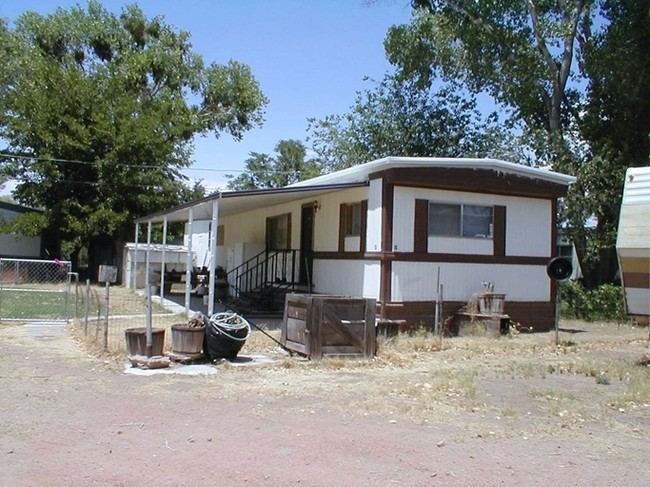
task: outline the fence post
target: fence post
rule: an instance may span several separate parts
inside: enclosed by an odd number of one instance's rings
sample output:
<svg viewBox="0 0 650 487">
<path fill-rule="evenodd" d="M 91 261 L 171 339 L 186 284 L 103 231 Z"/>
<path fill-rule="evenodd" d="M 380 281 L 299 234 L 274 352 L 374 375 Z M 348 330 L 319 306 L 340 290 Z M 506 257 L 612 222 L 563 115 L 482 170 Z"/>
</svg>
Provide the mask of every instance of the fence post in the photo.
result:
<svg viewBox="0 0 650 487">
<path fill-rule="evenodd" d="M 88 326 L 89 313 L 90 289 L 90 279 L 87 279 L 86 282 L 85 294 L 84 313 L 84 336 L 87 336 Z"/>
<path fill-rule="evenodd" d="M 74 307 L 75 311 L 74 312 L 74 317 L 75 321 L 79 318 L 78 313 L 78 302 L 79 282 L 79 275 L 78 273 L 74 273 L 75 277 L 75 290 Z"/>
<path fill-rule="evenodd" d="M 108 351 L 108 330 L 109 308 L 109 292 L 110 284 L 107 280 L 105 291 L 105 310 L 104 331 L 103 329 L 104 335 L 104 351 Z"/>
</svg>

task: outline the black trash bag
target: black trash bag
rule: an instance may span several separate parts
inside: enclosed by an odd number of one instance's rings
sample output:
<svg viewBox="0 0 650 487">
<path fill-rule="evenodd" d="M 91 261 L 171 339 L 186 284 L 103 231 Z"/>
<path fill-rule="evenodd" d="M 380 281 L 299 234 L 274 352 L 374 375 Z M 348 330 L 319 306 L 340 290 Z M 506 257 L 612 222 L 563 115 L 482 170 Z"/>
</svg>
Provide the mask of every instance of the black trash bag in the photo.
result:
<svg viewBox="0 0 650 487">
<path fill-rule="evenodd" d="M 250 325 L 244 318 L 234 313 L 218 313 L 209 318 L 205 318 L 206 326 L 203 350 L 204 354 L 212 361 L 221 359 L 234 360 L 244 344 L 250 333 Z"/>
</svg>

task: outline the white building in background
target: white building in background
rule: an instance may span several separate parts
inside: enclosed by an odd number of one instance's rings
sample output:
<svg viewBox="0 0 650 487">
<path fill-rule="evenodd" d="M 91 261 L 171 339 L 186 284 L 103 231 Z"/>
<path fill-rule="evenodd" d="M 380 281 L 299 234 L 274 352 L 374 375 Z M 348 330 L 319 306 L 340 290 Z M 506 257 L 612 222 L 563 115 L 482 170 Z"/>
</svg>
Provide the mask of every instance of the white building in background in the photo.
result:
<svg viewBox="0 0 650 487">
<path fill-rule="evenodd" d="M 12 233 L 8 234 L 4 233 L 0 233 L 0 258 L 22 258 L 37 259 L 41 258 L 41 237 L 31 237 Z M 0 201 L 0 221 L 8 222 L 26 213 L 30 213 L 40 211 L 35 209 L 12 203 Z"/>
</svg>

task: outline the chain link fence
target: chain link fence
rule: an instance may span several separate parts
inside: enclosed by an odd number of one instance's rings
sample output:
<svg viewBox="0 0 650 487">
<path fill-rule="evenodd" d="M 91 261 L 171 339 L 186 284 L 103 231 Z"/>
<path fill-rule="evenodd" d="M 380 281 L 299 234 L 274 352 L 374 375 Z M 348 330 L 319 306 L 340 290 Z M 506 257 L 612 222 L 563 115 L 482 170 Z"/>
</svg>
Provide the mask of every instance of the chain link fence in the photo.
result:
<svg viewBox="0 0 650 487">
<path fill-rule="evenodd" d="M 84 284 L 78 282 L 78 275 L 71 271 L 71 262 L 55 260 L 4 259 L 0 260 L 0 322 L 72 323 L 79 333 L 99 349 L 113 353 L 126 353 L 126 329 L 146 327 L 149 308 L 144 290 L 134 290 L 121 286 L 91 285 L 89 281 Z M 162 299 L 158 296 L 152 296 L 151 307 L 152 327 L 165 329 L 166 350 L 171 349 L 171 325 L 177 323 L 187 323 L 186 308 L 171 301 Z"/>
<path fill-rule="evenodd" d="M 0 263 L 0 321 L 30 321 L 53 322 L 67 322 L 73 315 L 75 309 L 74 292 L 78 280 L 76 273 L 71 272 L 71 263 L 67 261 L 53 260 L 9 259 L 1 258 Z"/>
<path fill-rule="evenodd" d="M 144 290 L 135 290 L 120 286 L 92 285 L 88 282 L 79 288 L 78 297 L 80 317 L 75 325 L 87 340 L 99 348 L 112 353 L 126 353 L 126 330 L 133 328 L 146 328 L 148 311 L 147 300 Z M 167 300 L 163 300 L 158 296 L 151 296 L 151 307 L 152 327 L 165 329 L 165 350 L 171 349 L 171 325 L 178 323 L 187 323 L 185 308 Z"/>
</svg>

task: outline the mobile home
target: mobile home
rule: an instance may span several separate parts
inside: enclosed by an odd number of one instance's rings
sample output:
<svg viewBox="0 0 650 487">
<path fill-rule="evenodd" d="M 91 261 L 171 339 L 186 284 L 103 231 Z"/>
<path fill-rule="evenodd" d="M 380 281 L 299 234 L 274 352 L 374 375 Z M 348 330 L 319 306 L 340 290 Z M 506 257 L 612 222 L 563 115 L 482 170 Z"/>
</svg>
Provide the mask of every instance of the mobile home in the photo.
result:
<svg viewBox="0 0 650 487">
<path fill-rule="evenodd" d="M 307 292 L 375 298 L 380 319 L 432 325 L 438 281 L 444 285 L 443 317 L 453 313 L 488 282 L 496 292 L 507 294 L 505 311 L 514 320 L 540 331 L 549 329 L 554 323 L 554 284 L 545 273 L 548 261 L 557 254 L 557 202 L 575 179 L 571 176 L 493 159 L 404 158 L 388 157 L 277 189 L 225 192 L 139 219 L 136 224 L 158 224 L 166 221 L 209 222 L 210 269 L 224 268 L 234 292 L 243 291 L 242 268 L 246 267 L 246 287 L 299 282 Z M 256 256 L 238 259 L 242 248 L 256 249 Z M 264 283 L 250 277 L 264 273 Z"/>
</svg>

